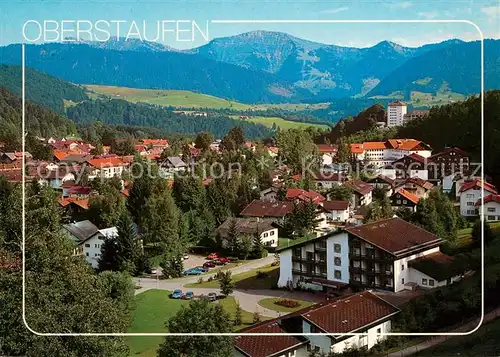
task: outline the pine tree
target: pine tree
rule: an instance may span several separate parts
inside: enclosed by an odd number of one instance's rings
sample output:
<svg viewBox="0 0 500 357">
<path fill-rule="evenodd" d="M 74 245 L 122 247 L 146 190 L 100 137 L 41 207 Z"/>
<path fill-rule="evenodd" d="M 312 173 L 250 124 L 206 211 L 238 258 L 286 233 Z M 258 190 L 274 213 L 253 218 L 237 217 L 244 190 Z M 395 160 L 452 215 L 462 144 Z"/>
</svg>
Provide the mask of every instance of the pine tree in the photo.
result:
<svg viewBox="0 0 500 357">
<path fill-rule="evenodd" d="M 230 223 L 227 236 L 227 248 L 231 253 L 233 255 L 239 255 L 239 235 L 237 229 L 237 220 L 234 218 L 230 218 Z"/>
<path fill-rule="evenodd" d="M 237 300 L 236 305 L 235 314 L 234 325 L 237 326 L 241 325 L 242 323 L 242 309 L 238 301 Z"/>
<path fill-rule="evenodd" d="M 258 311 L 255 311 L 253 314 L 253 322 L 254 324 L 262 322 L 261 321 L 261 317 Z"/>
<path fill-rule="evenodd" d="M 117 235 L 116 240 L 121 268 L 120 270 L 127 270 L 133 275 L 135 271 L 135 266 L 142 254 L 139 247 L 138 236 L 136 233 L 133 221 L 128 212 L 124 211 L 121 216 L 117 226 Z"/>
<path fill-rule="evenodd" d="M 221 294 L 222 294 L 227 297 L 228 295 L 232 294 L 232 293 L 234 289 L 234 283 L 232 279 L 232 275 L 231 271 L 225 271 L 227 272 L 219 271 L 219 281 Z"/>
</svg>

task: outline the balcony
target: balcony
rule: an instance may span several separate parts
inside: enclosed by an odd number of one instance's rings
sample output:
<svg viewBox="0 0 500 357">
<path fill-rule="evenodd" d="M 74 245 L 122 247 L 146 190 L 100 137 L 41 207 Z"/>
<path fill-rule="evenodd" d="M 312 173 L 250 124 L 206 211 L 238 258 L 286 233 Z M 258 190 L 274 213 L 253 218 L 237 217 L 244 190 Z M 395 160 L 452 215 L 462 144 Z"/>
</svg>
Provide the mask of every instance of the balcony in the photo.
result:
<svg viewBox="0 0 500 357">
<path fill-rule="evenodd" d="M 305 270 L 296 269 L 292 269 L 292 274 L 305 276 L 310 277 L 325 278 L 327 277 L 327 273 L 325 271 L 324 273 L 311 271 Z"/>
</svg>

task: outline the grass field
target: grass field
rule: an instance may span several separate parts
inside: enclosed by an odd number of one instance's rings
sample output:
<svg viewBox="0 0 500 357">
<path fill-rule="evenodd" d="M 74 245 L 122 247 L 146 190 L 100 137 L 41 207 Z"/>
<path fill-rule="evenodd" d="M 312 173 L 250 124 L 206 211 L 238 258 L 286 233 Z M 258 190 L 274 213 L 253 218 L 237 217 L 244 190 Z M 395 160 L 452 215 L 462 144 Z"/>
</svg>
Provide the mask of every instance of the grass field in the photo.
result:
<svg viewBox="0 0 500 357">
<path fill-rule="evenodd" d="M 432 357 L 437 356 L 441 357 L 464 356 L 498 356 L 500 349 L 500 318 L 481 326 L 479 330 L 471 335 L 466 336 L 454 337 L 440 344 L 416 354 L 415 356 L 426 357 Z"/>
<path fill-rule="evenodd" d="M 277 282 L 279 273 L 279 267 L 269 265 L 264 267 L 246 272 L 234 275 L 232 278 L 235 283 L 235 287 L 239 289 L 269 289 Z M 213 280 L 211 281 L 205 281 L 202 283 L 192 283 L 184 285 L 187 288 L 191 287 L 194 288 L 219 288 L 219 280 Z M 259 271 L 266 274 L 265 276 L 258 276 Z"/>
<path fill-rule="evenodd" d="M 227 108 L 231 108 L 237 110 L 246 110 L 252 108 L 252 106 L 221 98 L 204 94 L 195 93 L 190 91 L 178 90 L 137 89 L 133 88 L 111 86 L 91 85 L 84 86 L 90 91 L 89 95 L 94 98 L 103 95 L 126 100 L 134 103 L 141 102 L 166 106 L 192 108 L 200 108 L 207 107 L 216 109 Z"/>
<path fill-rule="evenodd" d="M 286 300 L 292 300 L 298 302 L 300 305 L 296 307 L 292 308 L 287 307 L 276 304 L 274 303 L 280 300 L 282 300 L 282 298 L 266 298 L 259 301 L 259 305 L 267 309 L 282 312 L 291 313 L 289 312 L 294 312 L 309 306 L 313 305 L 313 302 L 306 301 L 295 299 L 291 299 L 287 298 Z"/>
<path fill-rule="evenodd" d="M 329 130 L 330 126 L 319 124 L 314 124 L 284 120 L 283 118 L 277 117 L 269 117 L 256 116 L 246 119 L 241 119 L 248 121 L 262 124 L 268 127 L 272 127 L 274 124 L 282 129 L 301 128 L 313 127 L 318 128 L 322 130 Z M 230 116 L 236 119 L 239 119 L 239 116 Z"/>
<path fill-rule="evenodd" d="M 190 303 L 185 300 L 175 300 L 169 298 L 170 291 L 164 290 L 148 290 L 136 296 L 136 308 L 133 314 L 133 323 L 128 332 L 133 333 L 160 332 L 169 332 L 165 325 L 166 321 L 180 310 L 182 306 L 186 306 Z M 130 349 L 130 356 L 151 357 L 156 356 L 156 350 L 163 340 L 162 336 L 142 337 L 127 337 L 126 341 Z M 232 322 L 235 318 L 236 306 L 236 300 L 230 296 L 218 301 L 229 314 Z M 251 325 L 253 321 L 253 312 L 243 311 L 242 312 L 242 325 L 233 327 L 235 331 Z"/>
</svg>

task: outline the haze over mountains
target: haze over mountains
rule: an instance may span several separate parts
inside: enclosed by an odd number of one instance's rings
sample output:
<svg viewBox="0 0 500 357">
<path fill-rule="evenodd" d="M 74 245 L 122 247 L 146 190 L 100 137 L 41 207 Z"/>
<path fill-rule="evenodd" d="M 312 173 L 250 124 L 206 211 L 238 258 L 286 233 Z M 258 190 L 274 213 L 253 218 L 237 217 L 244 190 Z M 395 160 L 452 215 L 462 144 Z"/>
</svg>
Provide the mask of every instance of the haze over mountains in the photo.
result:
<svg viewBox="0 0 500 357">
<path fill-rule="evenodd" d="M 203 46 L 191 50 L 179 51 L 160 44 L 131 40 L 114 39 L 105 43 L 54 43 L 27 46 L 27 65 L 74 83 L 115 85 L 142 88 L 181 89 L 190 90 L 249 103 L 296 102 L 300 101 L 311 102 L 332 101 L 339 98 L 356 97 L 386 96 L 401 91 L 406 99 L 412 90 L 431 94 L 441 89 L 466 95 L 478 93 L 480 89 L 480 43 L 453 40 L 411 48 L 385 41 L 369 48 L 354 48 L 322 44 L 300 39 L 281 32 L 256 31 L 234 36 L 215 39 Z M 500 82 L 500 40 L 485 40 L 485 89 L 497 88 Z M 0 48 L 0 63 L 20 64 L 20 45 L 10 45 Z"/>
</svg>

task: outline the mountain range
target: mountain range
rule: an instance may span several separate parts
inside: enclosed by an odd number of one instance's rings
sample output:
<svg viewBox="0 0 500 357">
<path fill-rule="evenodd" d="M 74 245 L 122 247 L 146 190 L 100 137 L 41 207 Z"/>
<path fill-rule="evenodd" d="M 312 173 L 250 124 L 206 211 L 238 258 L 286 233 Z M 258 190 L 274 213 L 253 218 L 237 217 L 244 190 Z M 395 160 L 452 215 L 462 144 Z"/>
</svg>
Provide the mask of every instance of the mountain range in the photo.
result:
<svg viewBox="0 0 500 357">
<path fill-rule="evenodd" d="M 160 44 L 134 40 L 113 39 L 107 42 L 67 43 L 51 43 L 39 45 L 27 45 L 27 65 L 74 83 L 83 84 L 101 84 L 142 88 L 185 89 L 249 103 L 308 102 L 334 101 L 340 98 L 355 97 L 389 96 L 396 92 L 402 92 L 407 100 L 412 91 L 435 93 L 440 90 L 468 95 L 478 93 L 480 89 L 480 43 L 454 40 L 412 48 L 385 41 L 368 48 L 357 48 L 323 44 L 297 38 L 281 32 L 255 31 L 234 36 L 214 39 L 205 45 L 193 49 L 180 51 Z M 500 40 L 485 40 L 485 89 L 498 88 L 500 83 Z M 20 45 L 0 46 L 0 63 L 20 64 Z"/>
</svg>

